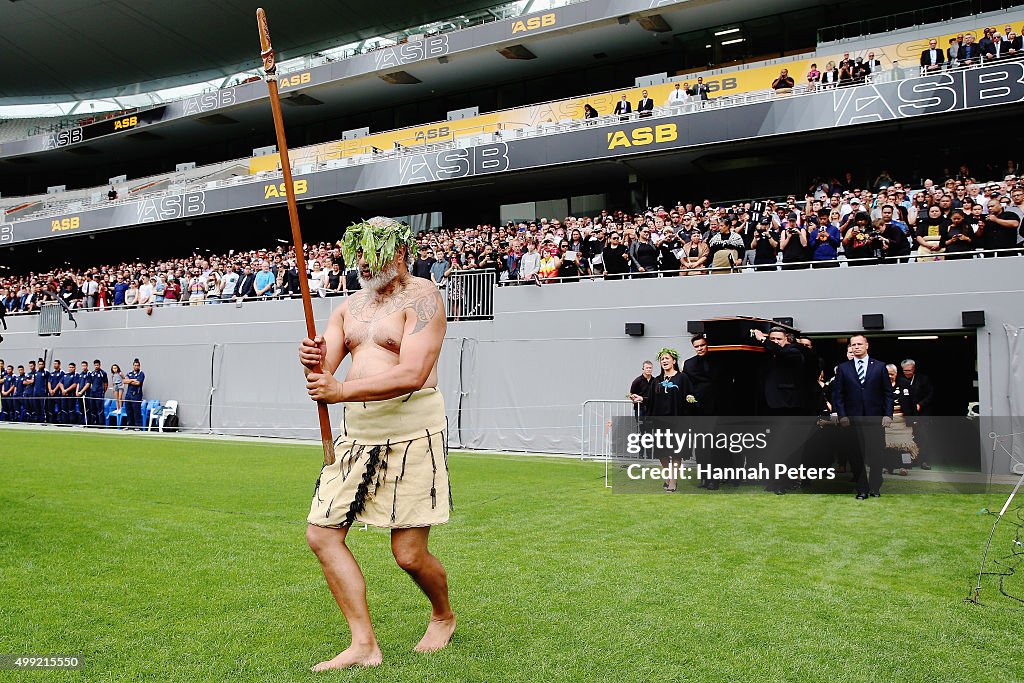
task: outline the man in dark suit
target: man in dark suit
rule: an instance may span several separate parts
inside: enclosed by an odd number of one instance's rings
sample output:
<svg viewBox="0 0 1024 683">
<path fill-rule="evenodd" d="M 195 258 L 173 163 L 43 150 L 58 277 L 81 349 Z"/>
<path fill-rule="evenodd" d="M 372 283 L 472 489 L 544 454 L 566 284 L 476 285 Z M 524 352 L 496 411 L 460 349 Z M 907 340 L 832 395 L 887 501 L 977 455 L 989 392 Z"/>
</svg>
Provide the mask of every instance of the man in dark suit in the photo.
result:
<svg viewBox="0 0 1024 683">
<path fill-rule="evenodd" d="M 761 368 L 762 403 L 765 413 L 771 415 L 800 415 L 804 413 L 806 405 L 804 371 L 804 355 L 796 345 L 791 343 L 786 330 L 780 327 L 772 327 L 768 335 L 759 330 L 753 330 L 754 336 L 767 352 L 767 356 Z"/>
<path fill-rule="evenodd" d="M 920 452 L 919 458 L 921 470 L 930 470 L 931 466 L 927 463 L 928 418 L 932 413 L 933 387 L 928 377 L 916 373 L 916 362 L 912 359 L 907 359 L 901 362 L 902 375 L 897 379 L 897 387 L 902 397 L 901 406 L 908 423 L 912 425 L 916 442 Z"/>
<path fill-rule="evenodd" d="M 808 435 L 801 427 L 809 427 L 810 423 L 804 424 L 791 418 L 805 414 L 806 407 L 804 369 L 804 355 L 789 333 L 782 327 L 772 327 L 767 335 L 756 329 L 752 331 L 755 338 L 766 351 L 758 377 L 761 388 L 760 414 L 788 418 L 780 420 L 773 420 L 771 424 L 772 444 L 767 459 L 773 472 L 776 464 L 784 463 L 791 467 L 798 465 L 803 456 L 805 440 Z M 767 489 L 782 495 L 792 482 L 780 479 L 768 484 Z"/>
<path fill-rule="evenodd" d="M 624 93 L 620 100 L 616 105 L 613 113 L 620 116 L 620 120 L 627 120 L 626 116 L 632 112 L 632 107 Z"/>
<path fill-rule="evenodd" d="M 649 98 L 647 90 L 643 90 L 641 99 L 637 102 L 637 110 L 639 113 L 639 117 L 650 117 L 654 107 L 653 100 Z"/>
<path fill-rule="evenodd" d="M 630 398 L 634 404 L 634 417 L 644 417 L 646 413 L 643 403 L 643 397 L 649 394 L 653 373 L 653 363 L 649 360 L 645 360 L 642 365 L 642 374 L 633 380 L 629 389 Z"/>
<path fill-rule="evenodd" d="M 237 299 L 250 298 L 255 296 L 255 290 L 254 285 L 255 277 L 250 266 L 246 265 L 243 273 L 237 285 L 235 295 Z"/>
<path fill-rule="evenodd" d="M 707 101 L 709 98 L 709 87 L 703 81 L 703 77 L 698 77 L 697 82 L 690 90 L 689 94 L 697 98 L 702 101 Z"/>
<path fill-rule="evenodd" d="M 929 41 L 929 48 L 925 50 L 921 53 L 920 66 L 930 72 L 936 71 L 940 70 L 945 62 L 945 56 L 943 50 L 939 49 L 936 38 Z"/>
<path fill-rule="evenodd" d="M 969 66 L 979 63 L 982 55 L 982 51 L 978 44 L 974 43 L 974 37 L 972 33 L 965 36 L 965 42 L 959 47 L 957 60 L 960 66 Z"/>
<path fill-rule="evenodd" d="M 694 407 L 694 415 L 703 418 L 707 418 L 728 413 L 728 408 L 725 404 L 728 396 L 728 388 L 731 381 L 716 358 L 711 357 L 708 353 L 708 341 L 702 333 L 691 337 L 691 342 L 697 354 L 687 359 L 683 365 L 683 371 L 690 380 L 697 403 Z M 694 453 L 697 461 L 703 464 L 707 463 L 714 467 L 726 467 L 732 465 L 730 454 L 726 450 L 710 448 Z M 720 482 L 714 478 L 700 481 L 700 487 L 716 491 L 720 486 Z"/>
<path fill-rule="evenodd" d="M 885 439 L 884 430 L 892 421 L 893 407 L 893 393 L 885 363 L 868 356 L 869 343 L 865 335 L 857 334 L 850 338 L 850 349 L 853 355 L 852 359 L 837 366 L 835 380 L 833 384 L 833 407 L 840 419 L 843 428 L 856 427 L 859 449 L 852 462 L 857 488 L 857 500 L 880 496 Z M 870 478 L 865 471 L 870 466 Z"/>
</svg>

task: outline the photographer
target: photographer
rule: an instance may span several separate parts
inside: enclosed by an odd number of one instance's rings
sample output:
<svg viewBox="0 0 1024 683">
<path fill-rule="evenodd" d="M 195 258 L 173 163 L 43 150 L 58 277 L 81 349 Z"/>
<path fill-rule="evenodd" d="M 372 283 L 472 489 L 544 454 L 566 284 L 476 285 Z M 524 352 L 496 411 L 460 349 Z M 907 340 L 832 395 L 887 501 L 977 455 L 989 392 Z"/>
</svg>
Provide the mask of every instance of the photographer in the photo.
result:
<svg viewBox="0 0 1024 683">
<path fill-rule="evenodd" d="M 875 227 L 871 225 L 870 217 L 867 212 L 860 211 L 854 215 L 844 235 L 842 243 L 850 266 L 871 265 L 878 263 L 885 244 L 885 240 Z"/>
<path fill-rule="evenodd" d="M 810 245 L 811 258 L 814 268 L 838 267 L 838 249 L 842 243 L 842 236 L 837 225 L 830 221 L 831 217 L 838 221 L 838 212 L 831 212 L 827 209 L 822 209 L 818 214 L 818 222 L 808 234 L 808 238 Z"/>
<path fill-rule="evenodd" d="M 776 269 L 777 256 L 779 244 L 779 231 L 773 226 L 771 217 L 766 215 L 760 219 L 756 227 L 750 246 L 754 253 L 753 262 L 757 271 L 767 271 Z"/>
<path fill-rule="evenodd" d="M 783 257 L 783 270 L 804 269 L 810 267 L 804 262 L 807 260 L 808 240 L 807 227 L 796 212 L 790 212 L 781 232 L 780 245 Z"/>
</svg>

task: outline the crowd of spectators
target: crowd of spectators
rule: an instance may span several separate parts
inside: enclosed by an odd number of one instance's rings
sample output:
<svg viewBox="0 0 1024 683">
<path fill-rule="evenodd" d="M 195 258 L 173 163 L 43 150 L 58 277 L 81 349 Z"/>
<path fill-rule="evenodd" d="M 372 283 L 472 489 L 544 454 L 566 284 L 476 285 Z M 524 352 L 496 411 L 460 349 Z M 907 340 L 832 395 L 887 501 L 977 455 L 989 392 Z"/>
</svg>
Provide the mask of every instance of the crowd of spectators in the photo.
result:
<svg viewBox="0 0 1024 683">
<path fill-rule="evenodd" d="M 447 289 L 453 302 L 462 296 L 456 273 L 491 270 L 501 284 L 569 282 L 585 278 L 617 279 L 738 273 L 746 269 L 769 270 L 901 262 L 969 258 L 978 250 L 1006 256 L 1017 254 L 1024 213 L 1024 187 L 1011 161 L 1002 181 L 976 182 L 966 166 L 937 183 L 927 180 L 916 190 L 882 172 L 871 182 L 858 187 L 850 173 L 842 179 L 816 180 L 802 196 L 719 205 L 709 201 L 650 207 L 643 211 L 603 210 L 590 216 L 572 216 L 420 232 L 417 258 L 410 271 Z M 280 246 L 274 249 L 163 260 L 137 261 L 78 269 L 60 269 L 42 273 L 9 274 L 0 279 L 0 308 L 12 313 L 36 311 L 42 303 L 60 298 L 71 308 L 146 308 L 173 305 L 196 305 L 299 296 L 299 279 L 294 250 Z M 304 252 L 314 295 L 337 296 L 359 289 L 357 272 L 344 264 L 339 243 L 308 244 Z"/>
</svg>

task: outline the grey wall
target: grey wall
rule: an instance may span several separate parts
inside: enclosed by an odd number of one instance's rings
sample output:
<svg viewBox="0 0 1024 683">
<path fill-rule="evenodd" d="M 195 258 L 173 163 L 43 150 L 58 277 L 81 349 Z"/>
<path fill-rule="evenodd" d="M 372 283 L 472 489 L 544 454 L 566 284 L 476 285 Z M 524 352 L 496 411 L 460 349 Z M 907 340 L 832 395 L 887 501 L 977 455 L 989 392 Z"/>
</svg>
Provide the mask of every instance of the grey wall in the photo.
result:
<svg viewBox="0 0 1024 683">
<path fill-rule="evenodd" d="M 541 452 L 579 452 L 581 402 L 590 399 L 622 399 L 641 362 L 667 343 L 690 355 L 686 321 L 725 315 L 788 316 L 807 334 L 841 334 L 860 330 L 862 313 L 883 313 L 887 332 L 960 330 L 962 310 L 985 310 L 988 325 L 978 331 L 979 394 L 984 415 L 1010 416 L 1012 395 L 1019 407 L 1024 390 L 1020 380 L 1011 380 L 1009 344 L 1004 326 L 1024 329 L 1024 257 L 771 273 L 500 288 L 496 292 L 494 321 L 450 322 L 439 369 L 455 446 Z M 79 314 L 79 328 L 48 339 L 35 336 L 36 317 L 7 318 L 11 328 L 0 348 L 0 357 L 17 364 L 37 357 L 43 348 L 52 348 L 60 360 L 100 359 L 126 366 L 137 354 L 147 373 L 146 398 L 179 399 L 183 426 L 198 430 L 210 429 L 216 432 L 315 438 L 316 415 L 305 396 L 295 349 L 304 332 L 300 303 L 293 301 L 157 309 L 151 317 L 138 310 Z M 623 334 L 624 322 L 645 322 L 647 336 L 634 339 Z M 336 300 L 316 300 L 316 317 L 321 327 Z M 457 428 L 462 395 L 461 430 Z M 976 359 L 950 359 L 969 364 Z"/>
</svg>

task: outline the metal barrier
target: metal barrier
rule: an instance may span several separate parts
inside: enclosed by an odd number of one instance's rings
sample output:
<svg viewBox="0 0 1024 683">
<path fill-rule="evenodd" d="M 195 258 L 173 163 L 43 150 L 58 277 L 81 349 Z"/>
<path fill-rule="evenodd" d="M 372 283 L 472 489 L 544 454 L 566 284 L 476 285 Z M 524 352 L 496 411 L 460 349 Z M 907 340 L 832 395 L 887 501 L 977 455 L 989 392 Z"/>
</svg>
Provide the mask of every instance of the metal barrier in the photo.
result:
<svg viewBox="0 0 1024 683">
<path fill-rule="evenodd" d="M 605 488 L 611 488 L 609 481 L 609 467 L 613 456 L 612 449 L 612 427 L 614 417 L 634 417 L 634 404 L 628 399 L 609 400 L 591 399 L 583 402 L 581 410 L 581 419 L 580 450 L 581 460 L 599 460 L 605 462 Z"/>
<path fill-rule="evenodd" d="M 50 302 L 40 305 L 40 314 L 38 320 L 37 334 L 41 336 L 60 335 L 62 330 L 62 320 L 63 306 L 56 302 Z"/>
<path fill-rule="evenodd" d="M 448 276 L 440 290 L 444 301 L 448 321 L 487 319 L 493 319 L 494 289 L 497 281 L 496 271 L 492 269 L 480 270 L 457 271 Z"/>
</svg>

